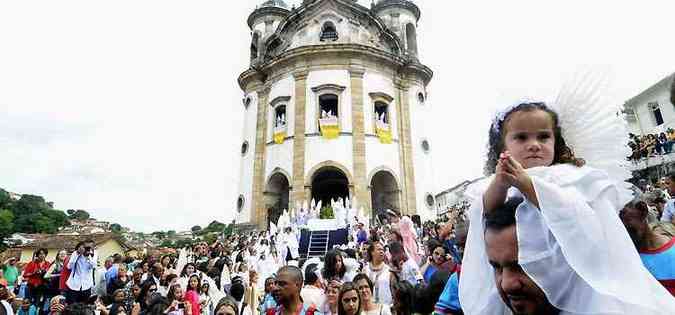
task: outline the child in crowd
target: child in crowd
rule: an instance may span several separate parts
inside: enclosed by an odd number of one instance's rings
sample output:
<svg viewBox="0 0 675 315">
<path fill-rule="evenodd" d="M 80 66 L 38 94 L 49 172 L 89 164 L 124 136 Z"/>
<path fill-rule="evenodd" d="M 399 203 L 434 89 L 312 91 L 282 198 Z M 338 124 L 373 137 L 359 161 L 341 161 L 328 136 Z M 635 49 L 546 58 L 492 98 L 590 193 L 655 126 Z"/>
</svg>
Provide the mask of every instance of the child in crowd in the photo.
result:
<svg viewBox="0 0 675 315">
<path fill-rule="evenodd" d="M 577 158 L 563 135 L 580 135 L 581 130 L 565 130 L 557 113 L 545 103 L 526 101 L 517 103 L 498 114 L 491 127 L 486 173 L 493 175 L 467 189 L 467 194 L 474 200 L 471 211 L 471 224 L 459 287 L 462 307 L 467 314 L 502 314 L 508 308 L 529 303 L 525 298 L 527 294 L 516 290 L 507 292 L 501 278 L 501 269 L 493 268 L 488 260 L 482 223 L 485 214 L 499 210 L 510 196 L 523 198 L 516 211 L 517 245 L 517 259 L 514 266 L 504 269 L 504 273 L 510 272 L 523 273 L 531 278 L 545 293 L 549 302 L 565 314 L 675 314 L 675 301 L 646 271 L 616 213 L 630 200 L 630 192 L 619 186 L 609 178 L 606 172 L 586 166 L 584 160 Z M 594 108 L 585 108 L 592 113 Z"/>
</svg>

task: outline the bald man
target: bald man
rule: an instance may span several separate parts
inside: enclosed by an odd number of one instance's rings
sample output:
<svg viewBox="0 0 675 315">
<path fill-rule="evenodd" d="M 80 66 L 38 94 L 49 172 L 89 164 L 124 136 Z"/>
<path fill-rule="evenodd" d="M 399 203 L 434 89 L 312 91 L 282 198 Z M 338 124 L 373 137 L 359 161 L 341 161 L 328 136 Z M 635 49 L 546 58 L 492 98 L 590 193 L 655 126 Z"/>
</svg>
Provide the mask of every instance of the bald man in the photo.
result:
<svg viewBox="0 0 675 315">
<path fill-rule="evenodd" d="M 313 305 L 304 305 L 300 296 L 300 292 L 303 285 L 303 276 L 300 268 L 293 266 L 284 266 L 278 270 L 273 292 L 273 296 L 278 304 L 277 308 L 268 309 L 267 315 L 322 315 Z"/>
</svg>

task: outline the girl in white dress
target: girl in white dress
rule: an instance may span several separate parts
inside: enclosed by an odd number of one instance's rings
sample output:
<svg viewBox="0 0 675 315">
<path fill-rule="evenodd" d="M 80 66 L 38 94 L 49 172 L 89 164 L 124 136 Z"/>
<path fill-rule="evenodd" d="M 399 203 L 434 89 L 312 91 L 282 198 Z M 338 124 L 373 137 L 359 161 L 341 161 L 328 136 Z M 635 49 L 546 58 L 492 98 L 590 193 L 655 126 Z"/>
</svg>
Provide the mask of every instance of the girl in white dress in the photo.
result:
<svg viewBox="0 0 675 315">
<path fill-rule="evenodd" d="M 675 300 L 653 279 L 643 265 L 616 213 L 630 200 L 630 192 L 611 179 L 605 171 L 585 166 L 585 161 L 575 157 L 574 153 L 581 154 L 597 166 L 609 169 L 616 178 L 625 179 L 626 172 L 618 167 L 624 153 L 619 149 L 627 143 L 620 140 L 628 134 L 619 125 L 613 107 L 598 108 L 593 106 L 593 98 L 579 93 L 580 89 L 571 89 L 572 94 L 562 96 L 555 104 L 567 114 L 573 111 L 573 115 L 561 116 L 544 102 L 523 101 L 515 104 L 498 114 L 491 127 L 486 174 L 493 175 L 469 188 L 466 194 L 473 199 L 470 218 L 471 222 L 460 280 L 460 301 L 465 314 L 507 314 L 511 305 L 511 297 L 496 288 L 501 285 L 498 274 L 488 261 L 484 236 L 484 214 L 501 208 L 509 197 L 521 197 L 524 201 L 517 206 L 516 217 L 518 268 L 536 283 L 545 294 L 549 303 L 564 314 L 675 314 Z M 611 143 L 593 142 L 602 136 L 616 140 Z M 614 160 L 592 160 L 593 157 L 616 157 Z M 579 115 L 589 115 L 596 120 L 592 123 Z"/>
</svg>

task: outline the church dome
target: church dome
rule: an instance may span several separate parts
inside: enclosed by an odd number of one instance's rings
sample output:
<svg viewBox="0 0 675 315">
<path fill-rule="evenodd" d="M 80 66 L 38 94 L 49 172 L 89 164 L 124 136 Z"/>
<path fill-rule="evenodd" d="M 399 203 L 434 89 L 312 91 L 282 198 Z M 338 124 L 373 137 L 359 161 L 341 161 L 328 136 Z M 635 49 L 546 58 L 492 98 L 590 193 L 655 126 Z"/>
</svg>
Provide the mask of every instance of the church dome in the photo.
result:
<svg viewBox="0 0 675 315">
<path fill-rule="evenodd" d="M 372 6 L 372 11 L 376 14 L 388 8 L 396 7 L 410 10 L 418 21 L 421 15 L 420 10 L 416 4 L 411 0 L 377 0 Z"/>
<path fill-rule="evenodd" d="M 268 0 L 266 1 L 260 5 L 260 8 L 265 7 L 277 7 L 287 9 L 289 8 L 288 4 L 284 3 L 286 2 L 282 0 Z"/>
</svg>

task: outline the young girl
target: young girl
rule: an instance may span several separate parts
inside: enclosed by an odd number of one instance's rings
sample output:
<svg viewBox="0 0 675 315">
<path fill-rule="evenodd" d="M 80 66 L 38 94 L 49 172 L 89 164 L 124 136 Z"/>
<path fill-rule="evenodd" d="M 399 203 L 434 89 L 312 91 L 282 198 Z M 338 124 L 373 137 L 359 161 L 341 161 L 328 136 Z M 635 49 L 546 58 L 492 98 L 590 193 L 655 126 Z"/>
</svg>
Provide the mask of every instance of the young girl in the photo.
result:
<svg viewBox="0 0 675 315">
<path fill-rule="evenodd" d="M 195 274 L 190 276 L 188 281 L 184 299 L 187 302 L 191 304 L 191 308 L 193 312 L 193 315 L 201 315 L 201 309 L 199 301 L 200 297 L 199 298 L 200 284 L 201 282 L 199 276 Z"/>
<path fill-rule="evenodd" d="M 483 216 L 502 207 L 508 197 L 521 197 L 524 201 L 516 207 L 517 261 L 511 272 L 522 272 L 540 287 L 549 303 L 561 310 L 561 314 L 675 314 L 675 302 L 648 273 L 641 263 L 624 228 L 618 218 L 617 213 L 630 198 L 630 193 L 618 186 L 604 171 L 584 166 L 585 161 L 576 157 L 562 134 L 578 135 L 578 130 L 562 130 L 558 114 L 542 102 L 523 102 L 515 105 L 498 115 L 491 128 L 486 173 L 492 176 L 468 189 L 466 194 L 473 199 L 470 228 L 460 283 L 460 301 L 466 314 L 502 314 L 516 302 L 520 303 L 527 298 L 527 292 L 504 294 L 504 284 L 495 280 L 501 270 L 493 269 L 488 261 L 484 236 Z M 602 126 L 590 126 L 588 132 L 602 132 Z M 605 145 L 622 146 L 623 142 Z M 605 151 L 613 148 L 598 148 Z"/>
</svg>

